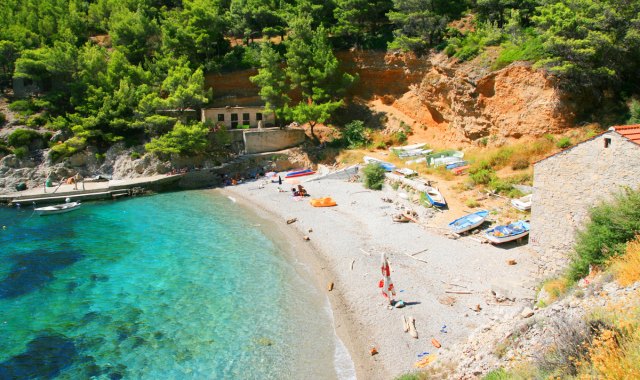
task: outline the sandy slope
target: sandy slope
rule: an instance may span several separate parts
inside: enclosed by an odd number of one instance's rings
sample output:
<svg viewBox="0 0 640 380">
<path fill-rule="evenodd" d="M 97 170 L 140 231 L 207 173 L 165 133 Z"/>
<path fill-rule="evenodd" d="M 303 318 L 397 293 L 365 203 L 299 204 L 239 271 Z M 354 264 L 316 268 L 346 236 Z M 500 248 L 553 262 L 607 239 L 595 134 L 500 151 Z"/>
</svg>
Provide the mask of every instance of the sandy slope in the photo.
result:
<svg viewBox="0 0 640 380">
<path fill-rule="evenodd" d="M 289 237 L 312 247 L 316 253 L 309 264 L 316 266 L 317 284 L 335 282 L 335 289 L 328 294 L 335 314 L 338 335 L 343 339 L 355 363 L 359 379 L 388 379 L 415 369 L 418 354 L 425 352 L 438 355 L 439 362 L 457 355 L 447 351 L 455 344 L 464 342 L 469 335 L 493 320 L 517 317 L 522 308 L 532 304 L 536 272 L 535 257 L 526 246 L 502 248 L 480 243 L 470 238 L 453 240 L 443 235 L 441 230 L 414 224 L 399 224 L 392 222 L 391 215 L 397 213 L 403 202 L 390 187 L 378 192 L 365 189 L 360 183 L 349 183 L 338 179 L 302 183 L 313 197 L 332 196 L 339 206 L 328 208 L 313 208 L 306 198 L 301 200 L 291 196 L 291 192 L 277 192 L 277 184 L 265 184 L 263 180 L 225 188 L 223 192 L 238 198 L 272 220 L 279 229 L 298 231 Z M 409 304 L 406 308 L 388 310 L 377 286 L 380 276 L 380 252 L 387 252 L 391 264 L 393 281 L 398 291 L 397 298 Z M 415 317 L 419 338 L 415 339 L 403 332 L 402 315 Z M 496 304 L 491 291 L 515 299 L 515 303 Z M 443 343 L 439 350 L 432 346 L 432 337 Z M 375 346 L 380 354 L 371 357 L 368 350 Z M 396 203 L 384 203 L 381 197 L 391 197 Z M 510 266 L 505 263 L 509 259 L 515 259 L 518 264 Z M 470 310 L 478 304 L 483 308 L 479 313 Z M 297 218 L 295 223 L 287 225 L 286 219 Z M 448 291 L 467 292 L 472 294 L 445 293 Z M 303 241 L 303 235 L 309 235 L 310 241 Z M 293 187 L 285 183 L 282 188 Z"/>
</svg>

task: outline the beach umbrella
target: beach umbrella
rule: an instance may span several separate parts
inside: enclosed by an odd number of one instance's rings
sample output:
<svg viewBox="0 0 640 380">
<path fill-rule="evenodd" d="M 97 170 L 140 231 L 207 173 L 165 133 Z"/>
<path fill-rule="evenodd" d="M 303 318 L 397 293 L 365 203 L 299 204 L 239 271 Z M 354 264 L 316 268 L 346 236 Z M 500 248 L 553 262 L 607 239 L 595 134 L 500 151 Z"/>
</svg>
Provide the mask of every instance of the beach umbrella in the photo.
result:
<svg viewBox="0 0 640 380">
<path fill-rule="evenodd" d="M 383 252 L 381 258 L 381 268 L 382 278 L 379 283 L 379 287 L 382 288 L 382 293 L 384 297 L 388 299 L 388 300 L 391 305 L 392 297 L 396 295 L 393 283 L 390 277 L 390 269 L 386 253 Z"/>
</svg>

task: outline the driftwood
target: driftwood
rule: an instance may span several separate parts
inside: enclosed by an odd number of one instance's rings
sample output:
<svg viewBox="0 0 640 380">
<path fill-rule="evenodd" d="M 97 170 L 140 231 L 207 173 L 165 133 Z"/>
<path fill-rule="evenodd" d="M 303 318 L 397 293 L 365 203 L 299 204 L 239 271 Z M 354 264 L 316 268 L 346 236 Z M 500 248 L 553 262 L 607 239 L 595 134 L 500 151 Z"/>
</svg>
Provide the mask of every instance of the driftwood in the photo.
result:
<svg viewBox="0 0 640 380">
<path fill-rule="evenodd" d="M 445 293 L 454 294 L 473 294 L 472 292 L 468 291 L 454 291 L 449 290 L 445 291 Z"/>
<path fill-rule="evenodd" d="M 361 251 L 368 256 L 370 256 L 372 255 L 368 252 L 360 248 L 360 252 Z"/>
<path fill-rule="evenodd" d="M 352 260 L 350 267 L 351 270 L 353 270 L 354 266 L 354 264 L 356 260 L 354 260 L 356 259 Z"/>
<path fill-rule="evenodd" d="M 421 253 L 425 252 L 429 250 L 427 247 L 426 249 L 424 249 L 420 251 L 416 252 L 412 254 L 410 254 L 410 256 L 414 256 L 420 253 Z"/>
<path fill-rule="evenodd" d="M 403 253 L 407 256 L 413 259 L 424 263 L 429 263 L 425 260 L 424 260 L 417 258 L 410 254 L 405 253 Z"/>
<path fill-rule="evenodd" d="M 466 288 L 464 289 L 468 288 L 465 286 L 452 283 L 448 283 L 444 281 L 441 280 L 440 282 L 442 282 L 442 283 L 447 285 L 454 286 L 462 288 Z"/>
</svg>

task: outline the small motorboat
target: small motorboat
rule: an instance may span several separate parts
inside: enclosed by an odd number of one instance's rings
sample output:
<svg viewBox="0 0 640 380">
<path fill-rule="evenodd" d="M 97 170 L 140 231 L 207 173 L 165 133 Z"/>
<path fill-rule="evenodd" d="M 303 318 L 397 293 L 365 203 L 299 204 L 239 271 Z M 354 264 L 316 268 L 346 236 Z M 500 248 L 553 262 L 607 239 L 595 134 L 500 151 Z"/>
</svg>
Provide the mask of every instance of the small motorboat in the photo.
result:
<svg viewBox="0 0 640 380">
<path fill-rule="evenodd" d="M 448 164 L 445 166 L 446 170 L 451 170 L 455 169 L 459 167 L 468 166 L 469 163 L 467 161 L 461 160 L 462 161 L 458 161 Z"/>
<path fill-rule="evenodd" d="M 529 234 L 530 227 L 528 222 L 524 221 L 518 221 L 507 225 L 498 226 L 489 230 L 485 231 L 485 238 L 491 242 L 495 244 L 499 244 L 519 239 Z"/>
<path fill-rule="evenodd" d="M 368 156 L 364 156 L 363 158 L 364 162 L 368 164 L 372 163 L 376 163 L 382 166 L 385 170 L 385 171 L 390 172 L 394 171 L 397 168 L 394 164 L 387 162 L 381 160 L 373 157 Z"/>
<path fill-rule="evenodd" d="M 489 212 L 486 210 L 481 210 L 476 212 L 462 217 L 455 220 L 449 224 L 449 228 L 454 232 L 459 234 L 468 231 L 477 227 L 481 225 L 485 221 L 488 216 Z"/>
<path fill-rule="evenodd" d="M 427 199 L 432 206 L 443 208 L 446 207 L 446 202 L 443 196 L 439 190 L 438 188 L 427 186 L 425 192 Z"/>
<path fill-rule="evenodd" d="M 69 212 L 80 208 L 81 204 L 80 202 L 65 202 L 67 203 L 57 205 L 47 206 L 35 208 L 35 212 L 42 216 L 47 215 L 63 213 Z"/>
<path fill-rule="evenodd" d="M 414 176 L 418 174 L 419 173 L 415 171 L 407 168 L 400 168 L 402 169 L 397 169 L 393 172 L 406 177 L 410 177 Z"/>
<path fill-rule="evenodd" d="M 530 194 L 525 196 L 518 199 L 515 199 L 511 200 L 511 202 L 512 206 L 521 211 L 527 211 L 531 209 L 532 201 L 532 194 Z"/>
</svg>

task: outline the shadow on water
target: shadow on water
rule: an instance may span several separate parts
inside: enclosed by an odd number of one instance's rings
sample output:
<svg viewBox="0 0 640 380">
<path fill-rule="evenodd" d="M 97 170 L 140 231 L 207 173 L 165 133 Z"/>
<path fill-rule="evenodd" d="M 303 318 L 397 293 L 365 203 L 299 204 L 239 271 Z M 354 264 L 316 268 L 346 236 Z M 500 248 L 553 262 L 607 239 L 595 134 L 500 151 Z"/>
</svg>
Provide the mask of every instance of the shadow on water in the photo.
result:
<svg viewBox="0 0 640 380">
<path fill-rule="evenodd" d="M 61 335 L 44 335 L 36 338 L 29 342 L 26 351 L 0 363 L 0 379 L 51 379 L 57 377 L 63 370 L 71 365 L 77 357 L 77 350 L 73 341 Z"/>
<path fill-rule="evenodd" d="M 4 279 L 0 280 L 0 299 L 13 298 L 25 295 L 42 287 L 55 278 L 54 272 L 70 266 L 85 257 L 80 251 L 71 249 L 66 250 L 50 251 L 42 249 L 38 249 L 29 252 L 15 255 L 9 258 L 13 263 L 9 273 Z"/>
</svg>

